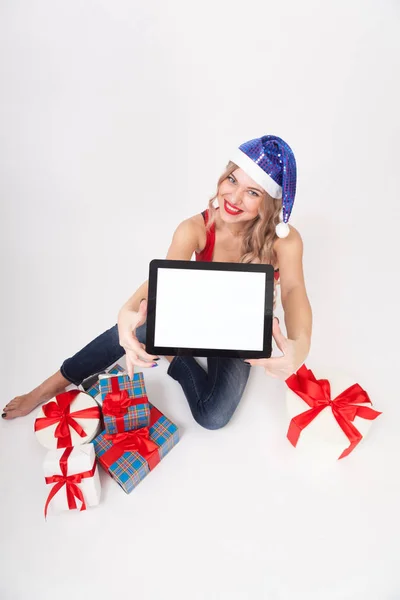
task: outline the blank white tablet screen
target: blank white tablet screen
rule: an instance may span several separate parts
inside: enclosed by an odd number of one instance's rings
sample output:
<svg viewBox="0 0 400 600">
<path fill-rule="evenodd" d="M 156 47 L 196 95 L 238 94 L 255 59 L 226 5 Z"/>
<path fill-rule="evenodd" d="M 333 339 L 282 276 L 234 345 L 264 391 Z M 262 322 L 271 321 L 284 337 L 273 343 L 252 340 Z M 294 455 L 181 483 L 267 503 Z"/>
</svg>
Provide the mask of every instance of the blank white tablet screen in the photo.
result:
<svg viewBox="0 0 400 600">
<path fill-rule="evenodd" d="M 266 274 L 240 271 L 223 271 L 188 269 L 159 268 L 157 278 L 156 316 L 154 344 L 158 346 L 178 348 L 196 348 L 242 350 L 255 350 L 259 351 L 263 349 Z"/>
</svg>

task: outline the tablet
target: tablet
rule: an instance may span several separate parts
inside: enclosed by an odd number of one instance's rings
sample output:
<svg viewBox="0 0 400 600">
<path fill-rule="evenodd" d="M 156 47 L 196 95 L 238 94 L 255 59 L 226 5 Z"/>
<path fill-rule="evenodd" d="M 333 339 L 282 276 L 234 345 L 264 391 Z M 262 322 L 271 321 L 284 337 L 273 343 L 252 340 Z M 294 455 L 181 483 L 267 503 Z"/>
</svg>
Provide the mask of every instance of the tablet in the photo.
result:
<svg viewBox="0 0 400 600">
<path fill-rule="evenodd" d="M 149 266 L 149 280 L 146 342 L 146 351 L 151 354 L 181 356 L 253 358 L 261 358 L 270 357 L 272 349 L 272 330 L 274 283 L 274 270 L 272 265 L 233 263 L 168 260 L 152 260 Z"/>
</svg>

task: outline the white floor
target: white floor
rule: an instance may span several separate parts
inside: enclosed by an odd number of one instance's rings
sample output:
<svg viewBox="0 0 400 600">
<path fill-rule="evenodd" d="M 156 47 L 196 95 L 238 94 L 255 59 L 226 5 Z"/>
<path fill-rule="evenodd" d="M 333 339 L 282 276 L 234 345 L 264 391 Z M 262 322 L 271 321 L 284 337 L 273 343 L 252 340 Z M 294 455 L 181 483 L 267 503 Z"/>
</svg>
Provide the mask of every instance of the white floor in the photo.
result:
<svg viewBox="0 0 400 600">
<path fill-rule="evenodd" d="M 145 374 L 150 400 L 181 427 L 182 441 L 129 496 L 103 472 L 103 499 L 96 509 L 43 520 L 46 489 L 41 468 L 44 452 L 33 435 L 34 414 L 12 422 L 0 422 L 0 600 L 84 600 L 90 598 L 159 600 L 400 600 L 399 540 L 400 520 L 399 283 L 398 279 L 399 233 L 399 12 L 396 3 L 359 0 L 262 2 L 212 2 L 103 0 L 99 2 L 2 2 L 0 22 L 1 88 L 0 139 L 0 253 L 1 403 L 32 388 L 59 367 L 61 361 L 114 322 L 119 307 L 147 276 L 149 260 L 164 257 L 177 223 L 204 209 L 232 149 L 246 140 L 268 133 L 282 136 L 294 148 L 298 165 L 298 189 L 291 221 L 304 236 L 306 281 L 314 315 L 313 347 L 307 364 L 321 376 L 344 370 L 366 389 L 382 414 L 352 456 L 329 465 L 304 459 L 287 441 L 284 385 L 253 369 L 243 400 L 230 425 L 219 431 L 205 431 L 194 423 L 179 385 L 166 375 L 166 362 Z"/>
<path fill-rule="evenodd" d="M 32 431 L 34 415 L 11 423 L 1 423 L 1 570 L 0 597 L 5 600 L 83 599 L 88 596 L 115 597 L 123 594 L 152 600 L 157 598 L 232 599 L 316 599 L 387 600 L 400 598 L 398 559 L 400 479 L 398 465 L 398 428 L 400 409 L 396 395 L 383 380 L 376 383 L 374 394 L 375 405 L 386 412 L 375 422 L 369 436 L 349 458 L 329 465 L 302 460 L 285 438 L 287 423 L 283 399 L 284 385 L 253 370 L 243 401 L 230 425 L 217 432 L 203 430 L 193 422 L 179 385 L 168 377 L 164 363 L 146 374 L 147 392 L 154 403 L 182 428 L 181 441 L 131 495 L 127 495 L 102 471 L 103 496 L 100 506 L 82 513 L 67 513 L 44 521 L 43 513 L 46 491 L 41 472 L 44 449 L 38 445 Z"/>
</svg>

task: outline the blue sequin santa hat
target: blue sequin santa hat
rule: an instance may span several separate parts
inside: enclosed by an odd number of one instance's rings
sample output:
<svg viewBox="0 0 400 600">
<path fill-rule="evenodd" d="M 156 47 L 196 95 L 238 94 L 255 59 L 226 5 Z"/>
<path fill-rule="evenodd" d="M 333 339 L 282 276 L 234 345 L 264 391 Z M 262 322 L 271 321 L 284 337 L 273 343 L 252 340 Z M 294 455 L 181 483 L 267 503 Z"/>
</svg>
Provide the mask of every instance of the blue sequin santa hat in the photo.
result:
<svg viewBox="0 0 400 600">
<path fill-rule="evenodd" d="M 232 154 L 231 159 L 238 167 L 242 169 L 272 197 L 278 199 L 282 199 L 282 210 L 280 216 L 281 221 L 276 226 L 276 235 L 281 238 L 287 237 L 289 233 L 288 221 L 293 207 L 296 189 L 296 162 L 293 152 L 287 143 L 280 138 L 272 135 L 267 135 L 257 138 L 244 143 Z"/>
</svg>

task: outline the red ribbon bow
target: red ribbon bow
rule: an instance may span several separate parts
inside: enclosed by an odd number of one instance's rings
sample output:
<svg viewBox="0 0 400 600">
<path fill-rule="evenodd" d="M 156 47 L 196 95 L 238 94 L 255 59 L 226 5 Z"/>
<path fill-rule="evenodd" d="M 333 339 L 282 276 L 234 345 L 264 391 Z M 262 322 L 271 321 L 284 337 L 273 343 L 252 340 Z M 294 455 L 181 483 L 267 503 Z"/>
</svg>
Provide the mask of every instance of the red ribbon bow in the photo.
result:
<svg viewBox="0 0 400 600">
<path fill-rule="evenodd" d="M 74 418 L 90 418 L 88 419 L 100 418 L 100 412 L 99 407 L 91 407 L 70 413 L 70 405 L 80 392 L 79 390 L 72 390 L 67 392 L 57 395 L 55 401 L 49 402 L 41 407 L 46 417 L 41 417 L 35 420 L 34 430 L 38 431 L 58 422 L 54 435 L 57 439 L 57 448 L 66 448 L 72 445 L 70 427 L 76 431 L 80 437 L 86 437 L 87 435 L 85 431 Z"/>
<path fill-rule="evenodd" d="M 109 392 L 106 396 L 103 405 L 103 414 L 116 417 L 120 417 L 125 415 L 128 411 L 128 408 L 132 405 L 131 400 L 127 391 L 125 390 L 119 390 L 116 392 Z"/>
<path fill-rule="evenodd" d="M 104 438 L 112 443 L 112 447 L 103 454 L 99 459 L 108 470 L 121 456 L 125 452 L 129 451 L 139 453 L 147 462 L 151 471 L 160 461 L 160 458 L 157 444 L 150 439 L 149 430 L 148 426 L 139 429 L 115 434 L 104 434 Z"/>
<path fill-rule="evenodd" d="M 298 371 L 286 380 L 288 387 L 307 403 L 311 408 L 293 418 L 289 425 L 287 436 L 292 445 L 296 446 L 301 433 L 316 417 L 320 412 L 329 406 L 337 422 L 349 440 L 350 444 L 338 458 L 347 457 L 362 439 L 362 435 L 352 423 L 357 416 L 370 420 L 376 419 L 381 413 L 367 406 L 359 406 L 358 404 L 372 403 L 366 391 L 357 383 L 352 385 L 333 400 L 331 398 L 329 381 L 324 379 L 317 380 L 312 372 L 304 364 Z"/>
<path fill-rule="evenodd" d="M 124 432 L 125 428 L 124 417 L 128 412 L 129 407 L 141 404 L 148 404 L 148 398 L 146 395 L 141 397 L 131 398 L 127 390 L 120 390 L 118 381 L 118 377 L 110 377 L 111 387 L 111 391 L 105 397 L 102 409 L 104 415 L 114 417 L 117 430 L 117 432 Z"/>
<path fill-rule="evenodd" d="M 86 510 L 86 504 L 81 490 L 77 484 L 81 483 L 82 479 L 93 477 L 96 469 L 96 461 L 91 469 L 92 470 L 72 475 L 67 476 L 68 468 L 68 459 L 73 449 L 72 447 L 68 447 L 63 453 L 60 459 L 60 468 L 63 475 L 55 475 L 44 478 L 47 484 L 55 483 L 49 494 L 45 505 L 44 514 L 46 519 L 47 515 L 48 505 L 52 499 L 65 484 L 66 488 L 66 492 L 68 505 L 69 510 L 77 508 L 76 499 L 78 499 L 81 503 L 80 511 Z"/>
</svg>

